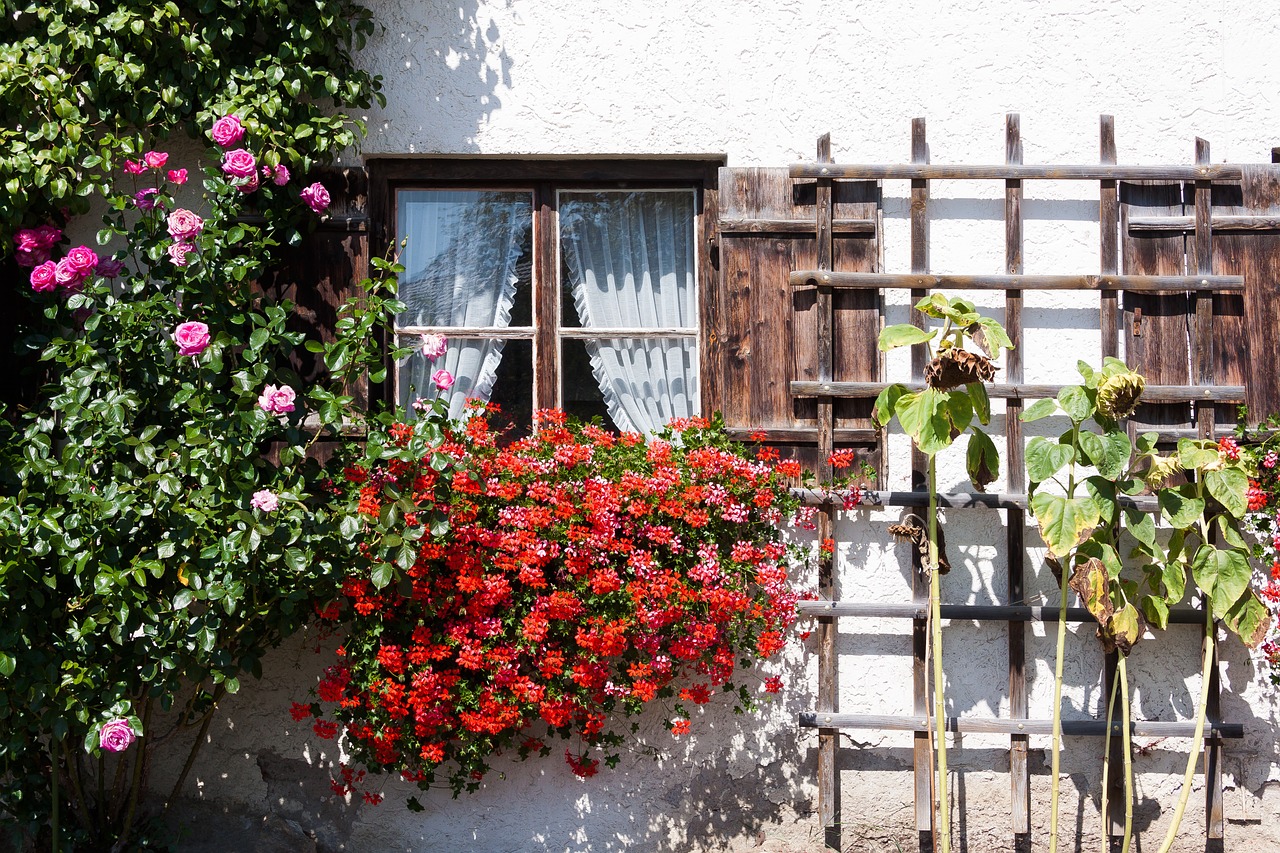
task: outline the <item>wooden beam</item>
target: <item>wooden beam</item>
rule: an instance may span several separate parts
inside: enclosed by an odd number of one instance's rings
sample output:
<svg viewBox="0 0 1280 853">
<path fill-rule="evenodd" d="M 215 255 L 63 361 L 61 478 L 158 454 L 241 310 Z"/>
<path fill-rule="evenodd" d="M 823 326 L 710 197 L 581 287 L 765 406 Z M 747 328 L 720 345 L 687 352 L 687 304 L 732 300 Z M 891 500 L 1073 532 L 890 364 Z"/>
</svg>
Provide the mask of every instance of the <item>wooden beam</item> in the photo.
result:
<svg viewBox="0 0 1280 853">
<path fill-rule="evenodd" d="M 1142 396 L 1142 402 L 1157 403 L 1200 401 L 1211 403 L 1243 403 L 1245 398 L 1245 387 L 1233 385 L 1207 386 L 1147 385 Z M 877 382 L 832 382 L 792 381 L 790 385 L 791 393 L 798 397 L 875 397 L 891 383 Z M 1014 398 L 1033 399 L 1055 398 L 1065 385 L 1053 384 L 998 384 L 987 385 L 988 395 L 993 398 L 1008 399 Z M 921 390 L 923 383 L 901 383 L 910 390 Z"/>
<path fill-rule="evenodd" d="M 1016 165 L 850 164 L 795 163 L 788 168 L 793 179 L 819 179 L 884 180 L 888 179 L 979 180 L 1163 180 L 1167 181 L 1198 180 L 1240 181 L 1243 167 L 1231 164 L 1184 166 L 1060 165 Z"/>
<path fill-rule="evenodd" d="M 845 618 L 922 618 L 927 616 L 928 603 L 866 603 L 858 602 L 809 600 L 798 602 L 798 612 L 803 616 Z M 940 606 L 942 618 L 963 621 L 993 621 L 1057 623 L 1063 613 L 1057 606 L 948 604 Z M 1203 625 L 1205 619 L 1203 611 L 1183 607 L 1171 609 L 1169 616 L 1169 624 Z M 1096 621 L 1089 611 L 1082 607 L 1067 607 L 1066 620 L 1070 623 L 1082 624 Z"/>
<path fill-rule="evenodd" d="M 970 509 L 982 508 L 995 509 L 1027 509 L 1028 497 L 1022 493 L 952 492 L 938 495 L 938 505 L 943 508 Z M 862 500 L 858 507 L 870 510 L 885 507 L 923 507 L 928 505 L 928 491 L 887 491 L 865 490 L 860 493 Z M 790 490 L 807 505 L 843 505 L 842 493 L 816 489 L 797 488 Z M 1117 501 L 1121 506 L 1147 512 L 1154 512 L 1160 510 L 1156 498 L 1148 496 L 1133 497 L 1119 494 Z"/>
<path fill-rule="evenodd" d="M 1100 183 L 1099 221 L 1100 245 L 1100 271 L 1103 276 L 1112 276 L 1118 272 L 1119 255 L 1118 236 L 1119 210 L 1118 185 L 1115 180 L 1105 180 Z M 1118 357 L 1118 326 L 1119 322 L 1118 295 L 1114 290 L 1103 290 L 1100 299 L 1100 316 L 1101 350 L 1104 357 Z M 1114 130 L 1114 117 L 1104 114 L 1100 120 L 1100 163 L 1110 165 L 1116 164 L 1116 152 Z"/>
<path fill-rule="evenodd" d="M 1007 290 L 1011 289 L 1104 291 L 1117 290 L 1140 291 L 1244 291 L 1244 278 L 1238 275 L 1141 275 L 1095 274 L 966 275 L 946 274 L 829 272 L 822 270 L 797 270 L 790 273 L 789 282 L 792 287 L 844 288 L 861 289 L 895 288 L 967 290 Z"/>
<path fill-rule="evenodd" d="M 1280 216 L 1266 215 L 1241 215 L 1219 214 L 1210 216 L 1210 224 L 1213 232 L 1229 231 L 1240 231 L 1244 232 L 1280 230 Z M 1197 219 L 1193 216 L 1145 216 L 1143 217 L 1130 217 L 1127 227 L 1130 233 L 1147 232 L 1170 232 L 1190 234 L 1194 233 Z"/>
<path fill-rule="evenodd" d="M 764 219 L 725 219 L 719 221 L 719 231 L 721 235 L 764 235 L 812 237 L 814 233 L 814 220 Z M 831 224 L 833 235 L 875 235 L 877 223 L 875 219 L 845 219 L 833 219 Z"/>
<path fill-rule="evenodd" d="M 902 730 L 911 731 L 930 727 L 929 718 L 918 716 L 866 715 L 860 714 L 826 714 L 818 712 L 800 712 L 798 725 L 805 728 L 822 727 L 846 729 Z M 1031 719 L 1021 720 L 948 717 L 945 722 L 946 730 L 961 733 L 1051 735 L 1053 726 L 1052 719 Z M 1135 720 L 1130 723 L 1131 735 L 1138 737 L 1192 737 L 1195 731 L 1195 721 L 1149 721 Z M 1062 720 L 1063 733 L 1072 736 L 1102 736 L 1108 734 L 1106 722 L 1102 720 Z M 1244 738 L 1244 725 L 1237 723 L 1206 723 L 1206 732 L 1224 738 Z M 1110 733 L 1118 737 L 1123 731 L 1121 721 L 1113 721 Z"/>
</svg>

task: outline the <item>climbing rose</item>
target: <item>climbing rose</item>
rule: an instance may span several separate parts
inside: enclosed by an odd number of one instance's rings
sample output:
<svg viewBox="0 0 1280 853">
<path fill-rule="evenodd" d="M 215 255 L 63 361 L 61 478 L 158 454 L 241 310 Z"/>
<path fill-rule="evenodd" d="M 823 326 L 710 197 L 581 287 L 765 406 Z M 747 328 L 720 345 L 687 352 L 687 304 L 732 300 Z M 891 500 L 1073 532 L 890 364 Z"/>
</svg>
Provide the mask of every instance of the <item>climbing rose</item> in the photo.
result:
<svg viewBox="0 0 1280 853">
<path fill-rule="evenodd" d="M 167 251 L 171 261 L 175 266 L 184 267 L 189 264 L 188 254 L 196 252 L 196 248 L 192 243 L 184 241 L 179 241 L 169 245 Z"/>
<path fill-rule="evenodd" d="M 84 274 L 74 266 L 68 257 L 64 257 L 55 264 L 55 279 L 59 287 L 73 290 L 78 289 L 84 279 Z"/>
<path fill-rule="evenodd" d="M 126 159 L 124 166 L 124 173 L 134 175 L 143 174 L 146 170 L 146 166 L 143 162 L 130 160 Z"/>
<path fill-rule="evenodd" d="M 136 207 L 141 210 L 148 211 L 154 209 L 157 205 L 155 198 L 159 190 L 155 188 L 148 188 L 139 191 L 134 194 L 134 199 Z"/>
<path fill-rule="evenodd" d="M 96 253 L 83 244 L 71 249 L 65 258 L 69 265 L 79 273 L 82 278 L 92 274 L 99 264 L 99 259 Z"/>
<path fill-rule="evenodd" d="M 290 177 L 290 173 L 287 167 L 282 164 L 275 166 L 273 181 L 278 186 L 283 186 L 288 183 Z"/>
<path fill-rule="evenodd" d="M 321 214 L 327 209 L 331 202 L 330 194 L 320 182 L 315 182 L 300 191 L 300 197 L 314 213 Z"/>
<path fill-rule="evenodd" d="M 453 385 L 455 380 L 453 375 L 448 371 L 444 369 L 439 369 L 432 376 L 432 380 L 440 390 L 447 390 Z"/>
<path fill-rule="evenodd" d="M 429 360 L 434 360 L 445 354 L 447 350 L 447 339 L 444 335 L 436 334 L 427 334 L 422 336 L 422 343 L 421 350 L 424 356 Z"/>
<path fill-rule="evenodd" d="M 174 184 L 181 185 L 186 183 L 188 179 L 188 173 L 186 169 L 178 169 L 174 170 L 169 170 L 167 174 L 167 179 Z"/>
<path fill-rule="evenodd" d="M 198 235 L 202 229 L 204 223 L 201 217 L 188 210 L 180 208 L 169 214 L 167 221 L 168 234 L 176 240 L 187 240 Z"/>
<path fill-rule="evenodd" d="M 173 339 L 178 346 L 179 354 L 194 356 L 203 352 L 208 346 L 211 340 L 208 327 L 205 323 L 196 321 L 188 321 L 178 325 L 173 333 Z"/>
<path fill-rule="evenodd" d="M 278 496 L 269 490 L 261 490 L 254 493 L 251 499 L 251 506 L 255 509 L 265 512 L 274 512 L 279 506 Z"/>
<path fill-rule="evenodd" d="M 296 395 L 294 389 L 287 385 L 280 386 L 272 385 L 267 385 L 258 399 L 258 405 L 264 412 L 280 414 L 294 411 Z"/>
<path fill-rule="evenodd" d="M 155 169 L 159 169 L 163 168 L 167 161 L 169 156 L 167 153 L 153 151 L 149 151 L 144 154 L 143 161 L 148 168 Z"/>
<path fill-rule="evenodd" d="M 252 153 L 244 149 L 236 149 L 223 155 L 222 171 L 232 177 L 246 179 L 256 179 L 256 161 Z"/>
<path fill-rule="evenodd" d="M 111 752 L 121 752 L 128 748 L 135 740 L 135 734 L 130 724 L 125 719 L 114 719 L 103 725 L 100 730 L 99 744 L 101 748 Z"/>
<path fill-rule="evenodd" d="M 60 229 L 47 225 L 43 225 L 32 229 L 22 229 L 17 232 L 14 238 L 16 250 L 15 255 L 19 266 L 34 267 L 48 261 L 50 256 L 50 250 L 62 237 L 63 233 Z"/>
<path fill-rule="evenodd" d="M 33 268 L 29 278 L 33 290 L 37 292 L 48 292 L 58 287 L 55 275 L 56 265 L 53 261 L 49 260 Z"/>
<path fill-rule="evenodd" d="M 106 278 L 115 278 L 123 271 L 124 265 L 122 261 L 115 259 L 106 259 L 99 261 L 97 268 L 97 273 Z"/>
<path fill-rule="evenodd" d="M 241 141 L 245 133 L 244 129 L 239 119 L 233 115 L 229 115 L 217 120 L 211 128 L 211 136 L 214 142 L 225 149 Z"/>
</svg>

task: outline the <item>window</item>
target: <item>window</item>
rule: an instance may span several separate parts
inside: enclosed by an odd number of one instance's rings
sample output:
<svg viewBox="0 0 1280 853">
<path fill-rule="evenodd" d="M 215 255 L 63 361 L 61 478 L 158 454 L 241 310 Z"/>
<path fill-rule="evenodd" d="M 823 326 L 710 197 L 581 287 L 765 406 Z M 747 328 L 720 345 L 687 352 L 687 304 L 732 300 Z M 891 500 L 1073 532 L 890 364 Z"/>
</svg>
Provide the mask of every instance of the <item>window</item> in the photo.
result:
<svg viewBox="0 0 1280 853">
<path fill-rule="evenodd" d="M 401 405 L 442 394 L 455 418 L 471 398 L 499 403 L 508 423 L 526 430 L 535 409 L 554 407 L 625 430 L 651 433 L 670 419 L 703 412 L 702 291 L 709 276 L 705 205 L 708 179 L 714 181 L 716 163 L 590 163 L 588 168 L 561 162 L 524 163 L 480 161 L 399 161 L 370 164 L 373 177 L 384 170 L 383 217 L 401 248 L 400 297 L 408 309 L 396 318 L 397 340 L 411 345 L 427 334 L 444 334 L 450 340 L 447 354 L 432 363 L 418 352 L 396 366 L 394 394 Z M 452 389 L 438 393 L 431 376 L 442 368 L 456 379 Z"/>
</svg>

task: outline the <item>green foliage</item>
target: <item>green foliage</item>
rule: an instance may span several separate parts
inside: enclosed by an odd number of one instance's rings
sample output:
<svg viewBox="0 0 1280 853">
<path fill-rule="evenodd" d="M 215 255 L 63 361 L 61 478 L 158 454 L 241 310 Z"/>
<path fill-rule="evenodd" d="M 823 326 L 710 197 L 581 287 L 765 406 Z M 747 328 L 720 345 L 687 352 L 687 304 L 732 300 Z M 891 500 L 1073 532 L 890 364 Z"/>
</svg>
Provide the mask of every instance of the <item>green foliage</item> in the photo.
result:
<svg viewBox="0 0 1280 853">
<path fill-rule="evenodd" d="M 353 67 L 352 54 L 374 30 L 371 13 L 354 0 L 196 0 L 181 4 L 167 0 L 80 0 L 52 3 L 29 0 L 4 0 L 0 5 L 0 240 L 7 245 L 17 227 L 45 221 L 61 222 L 63 207 L 73 214 L 85 213 L 93 192 L 110 188 L 106 167 L 140 153 L 177 129 L 199 139 L 214 119 L 231 113 L 241 116 L 251 137 L 273 142 L 266 164 L 283 163 L 300 174 L 356 143 L 362 130 L 341 108 L 363 108 L 380 99 L 380 80 Z"/>
</svg>

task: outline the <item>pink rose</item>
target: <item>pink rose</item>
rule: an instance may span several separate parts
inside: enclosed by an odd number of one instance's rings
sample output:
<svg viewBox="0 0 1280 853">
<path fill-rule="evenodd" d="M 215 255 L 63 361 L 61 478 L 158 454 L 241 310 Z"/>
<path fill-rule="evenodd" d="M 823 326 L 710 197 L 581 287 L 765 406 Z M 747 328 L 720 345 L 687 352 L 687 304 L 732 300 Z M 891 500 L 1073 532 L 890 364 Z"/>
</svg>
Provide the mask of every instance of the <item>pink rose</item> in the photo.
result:
<svg viewBox="0 0 1280 853">
<path fill-rule="evenodd" d="M 279 386 L 267 385 L 258 399 L 258 406 L 264 411 L 270 413 L 281 414 L 294 411 L 296 395 L 294 389 L 287 385 Z"/>
<path fill-rule="evenodd" d="M 283 164 L 279 164 L 275 168 L 272 179 L 275 185 L 280 186 L 287 184 L 290 178 L 290 173 L 287 167 Z"/>
<path fill-rule="evenodd" d="M 149 151 L 144 154 L 143 161 L 148 168 L 157 170 L 163 168 L 167 161 L 169 156 L 167 153 L 153 151 Z"/>
<path fill-rule="evenodd" d="M 124 172 L 131 175 L 137 175 L 145 173 L 147 166 L 142 162 L 125 159 Z"/>
<path fill-rule="evenodd" d="M 233 181 L 233 183 L 241 193 L 247 194 L 256 191 L 260 185 L 260 180 L 256 172 L 246 179 L 242 180 Z"/>
<path fill-rule="evenodd" d="M 444 369 L 438 369 L 432 376 L 432 380 L 438 389 L 443 391 L 449 389 L 454 384 L 455 378 L 450 372 Z"/>
<path fill-rule="evenodd" d="M 64 259 L 83 277 L 93 274 L 99 263 L 99 259 L 95 252 L 83 245 L 71 249 Z"/>
<path fill-rule="evenodd" d="M 188 210 L 180 208 L 168 215 L 167 222 L 168 233 L 176 240 L 187 240 L 198 235 L 202 229 L 204 223 L 201 217 Z"/>
<path fill-rule="evenodd" d="M 256 161 L 252 153 L 244 149 L 238 149 L 224 153 L 221 171 L 235 178 L 256 178 Z"/>
<path fill-rule="evenodd" d="M 15 256 L 19 266 L 34 267 L 50 259 L 50 249 L 62 239 L 63 233 L 60 229 L 47 225 L 43 225 L 32 229 L 21 229 L 15 235 Z"/>
<path fill-rule="evenodd" d="M 158 189 L 154 188 L 149 188 L 138 191 L 134 195 L 134 199 L 136 207 L 141 210 L 148 211 L 152 210 L 158 205 L 155 197 L 158 193 Z"/>
<path fill-rule="evenodd" d="M 167 249 L 168 254 L 171 261 L 175 266 L 182 267 L 187 266 L 189 262 L 188 255 L 196 251 L 196 247 L 191 243 L 183 241 L 178 241 L 169 245 Z"/>
<path fill-rule="evenodd" d="M 181 185 L 186 183 L 188 179 L 188 173 L 186 169 L 179 169 L 175 170 L 169 170 L 167 174 L 168 181 L 177 185 Z"/>
<path fill-rule="evenodd" d="M 99 744 L 101 748 L 111 752 L 121 752 L 128 748 L 134 741 L 136 736 L 131 725 L 125 719 L 115 719 L 104 724 L 100 730 Z"/>
<path fill-rule="evenodd" d="M 37 292 L 49 292 L 57 287 L 57 281 L 55 275 L 56 264 L 50 260 L 33 268 L 30 277 L 31 288 Z"/>
<path fill-rule="evenodd" d="M 233 115 L 229 115 L 217 120 L 211 128 L 211 136 L 214 142 L 223 148 L 227 148 L 239 142 L 245 135 L 244 129 L 239 119 Z"/>
<path fill-rule="evenodd" d="M 251 506 L 255 509 L 265 512 L 273 512 L 278 509 L 279 503 L 278 496 L 269 490 L 264 489 L 254 493 L 251 499 Z"/>
<path fill-rule="evenodd" d="M 422 336 L 422 343 L 421 350 L 423 355 L 429 360 L 433 361 L 443 355 L 447 352 L 447 339 L 444 335 L 436 334 L 427 334 Z"/>
<path fill-rule="evenodd" d="M 73 265 L 67 256 L 58 261 L 55 267 L 55 279 L 58 286 L 71 290 L 77 290 L 83 282 L 84 274 Z"/>
<path fill-rule="evenodd" d="M 322 214 L 331 203 L 330 195 L 324 186 L 318 181 L 300 191 L 300 197 L 315 214 Z"/>
<path fill-rule="evenodd" d="M 179 355 L 190 356 L 200 355 L 210 344 L 211 339 L 208 327 L 205 323 L 196 321 L 188 321 L 178 325 L 174 331 L 172 337 L 178 347 Z"/>
<path fill-rule="evenodd" d="M 96 272 L 99 275 L 106 278 L 114 278 L 120 275 L 124 268 L 123 262 L 115 259 L 99 260 Z"/>
</svg>

